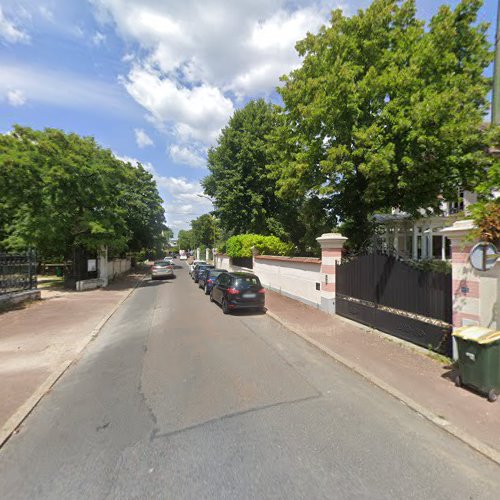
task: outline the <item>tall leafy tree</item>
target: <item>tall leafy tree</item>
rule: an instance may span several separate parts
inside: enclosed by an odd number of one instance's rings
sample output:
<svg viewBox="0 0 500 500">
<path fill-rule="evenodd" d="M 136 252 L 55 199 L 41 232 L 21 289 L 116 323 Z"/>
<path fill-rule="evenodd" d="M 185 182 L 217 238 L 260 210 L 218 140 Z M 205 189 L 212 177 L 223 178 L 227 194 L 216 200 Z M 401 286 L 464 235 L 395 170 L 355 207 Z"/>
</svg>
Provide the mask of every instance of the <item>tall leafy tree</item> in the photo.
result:
<svg viewBox="0 0 500 500">
<path fill-rule="evenodd" d="M 236 111 L 220 135 L 217 146 L 208 152 L 208 168 L 211 174 L 203 180 L 203 186 L 206 193 L 215 199 L 216 214 L 224 231 L 230 234 L 255 233 L 266 235 L 275 234 L 282 237 L 286 230 L 287 220 L 294 222 L 293 206 L 288 206 L 276 196 L 276 180 L 266 166 L 270 163 L 270 151 L 267 137 L 277 124 L 278 117 L 275 106 L 261 99 L 249 102 L 245 107 Z"/>
<path fill-rule="evenodd" d="M 114 253 L 143 246 L 153 245 L 165 227 L 161 201 L 154 180 L 141 166 L 136 168 L 119 160 L 109 151 L 98 146 L 93 138 L 70 134 L 54 129 L 37 130 L 16 126 L 10 134 L 0 136 L 0 196 L 2 212 L 0 219 L 0 243 L 4 248 L 17 249 L 29 246 L 36 248 L 43 256 L 71 256 L 73 248 L 78 247 L 94 250 L 107 245 Z"/>
<path fill-rule="evenodd" d="M 164 210 L 162 206 L 163 201 L 159 194 L 157 187 L 152 175 L 139 163 L 136 167 L 126 163 L 123 182 L 122 193 L 119 203 L 126 211 L 125 219 L 128 228 L 131 232 L 131 237 L 128 243 L 128 248 L 132 251 L 139 251 L 143 249 L 155 249 L 167 243 L 171 232 L 165 225 Z"/>
<path fill-rule="evenodd" d="M 277 182 L 280 177 L 280 170 L 268 168 L 280 158 L 281 150 L 274 141 L 274 147 L 270 147 L 270 137 L 276 129 L 283 128 L 283 118 L 279 107 L 261 100 L 251 101 L 241 109 L 236 111 L 220 135 L 217 146 L 208 152 L 208 167 L 211 174 L 202 181 L 205 192 L 214 199 L 216 208 L 215 213 L 219 220 L 222 232 L 227 236 L 252 233 L 264 235 L 273 235 L 285 241 L 292 242 L 301 254 L 307 252 L 317 245 L 315 239 L 319 232 L 330 229 L 333 223 L 328 211 L 324 209 L 325 201 L 313 194 L 303 193 L 299 195 L 278 197 L 277 192 Z"/>
<path fill-rule="evenodd" d="M 284 85 L 279 90 L 284 103 L 283 121 L 272 134 L 276 157 L 274 171 L 279 173 L 278 185 L 282 196 L 314 196 L 328 200 L 327 206 L 343 224 L 343 228 L 354 246 L 361 246 L 371 232 L 371 214 L 397 208 L 418 216 L 421 208 L 439 210 L 440 195 L 453 200 L 459 188 L 472 188 L 479 182 L 489 161 L 484 152 L 485 141 L 480 126 L 488 105 L 486 98 L 491 83 L 483 74 L 492 57 L 486 35 L 486 24 L 475 24 L 481 0 L 462 0 L 453 11 L 449 6 L 442 6 L 426 28 L 416 17 L 415 1 L 374 0 L 370 7 L 351 17 L 344 16 L 340 10 L 333 11 L 330 25 L 322 28 L 317 35 L 309 35 L 295 46 L 303 60 L 302 66 L 283 78 Z"/>
<path fill-rule="evenodd" d="M 194 246 L 202 245 L 209 248 L 213 248 L 220 235 L 216 218 L 210 214 L 204 214 L 191 221 L 191 228 Z"/>
<path fill-rule="evenodd" d="M 179 249 L 186 250 L 190 250 L 194 248 L 195 246 L 193 239 L 193 235 L 192 230 L 179 230 L 178 237 L 178 243 Z"/>
</svg>

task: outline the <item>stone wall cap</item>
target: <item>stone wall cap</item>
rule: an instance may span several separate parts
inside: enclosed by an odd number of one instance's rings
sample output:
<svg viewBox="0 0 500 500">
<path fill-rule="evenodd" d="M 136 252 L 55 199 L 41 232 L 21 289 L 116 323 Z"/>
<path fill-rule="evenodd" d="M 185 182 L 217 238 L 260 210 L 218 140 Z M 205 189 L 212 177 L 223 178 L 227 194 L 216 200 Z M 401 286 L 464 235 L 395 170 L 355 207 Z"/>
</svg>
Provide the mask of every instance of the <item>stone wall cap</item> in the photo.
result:
<svg viewBox="0 0 500 500">
<path fill-rule="evenodd" d="M 314 264 L 321 265 L 321 259 L 313 257 L 294 257 L 280 256 L 264 255 L 260 255 L 255 257 L 256 260 L 270 260 L 287 262 L 292 263 L 299 263 Z"/>
<path fill-rule="evenodd" d="M 347 238 L 343 236 L 339 233 L 326 233 L 321 236 L 315 239 L 321 246 L 322 250 L 327 249 L 341 249 L 344 245 Z"/>
<path fill-rule="evenodd" d="M 439 231 L 440 234 L 447 236 L 451 238 L 464 236 L 477 228 L 473 220 L 468 219 L 466 220 L 461 220 L 454 222 L 454 224 Z"/>
<path fill-rule="evenodd" d="M 336 240 L 343 241 L 347 240 L 347 237 L 345 237 L 340 233 L 324 233 L 324 234 L 317 238 L 315 239 L 318 241 L 325 241 Z"/>
</svg>

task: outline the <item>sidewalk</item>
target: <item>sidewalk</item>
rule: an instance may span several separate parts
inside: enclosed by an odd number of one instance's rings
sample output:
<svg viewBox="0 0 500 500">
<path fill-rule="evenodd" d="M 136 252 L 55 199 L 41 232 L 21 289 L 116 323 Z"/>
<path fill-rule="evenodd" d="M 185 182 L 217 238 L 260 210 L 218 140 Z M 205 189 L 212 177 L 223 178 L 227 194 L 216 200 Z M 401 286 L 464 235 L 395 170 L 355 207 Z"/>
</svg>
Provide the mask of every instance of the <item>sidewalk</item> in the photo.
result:
<svg viewBox="0 0 500 500">
<path fill-rule="evenodd" d="M 332 316 L 299 302 L 270 291 L 266 291 L 266 305 L 269 315 L 300 336 L 397 398 L 427 418 L 500 464 L 500 403 L 489 403 L 487 399 L 462 388 L 455 387 L 453 380 L 456 373 L 439 361 L 430 357 L 426 351 L 402 342 L 394 338 L 337 316 Z"/>
<path fill-rule="evenodd" d="M 54 289 L 42 291 L 42 300 L 31 303 L 25 309 L 16 309 L 0 314 L 0 405 L 0 446 L 29 413 L 39 400 L 66 369 L 72 363 L 117 307 L 131 292 L 142 278 L 144 274 L 136 274 L 131 273 L 113 282 L 108 288 L 82 292 Z"/>
</svg>

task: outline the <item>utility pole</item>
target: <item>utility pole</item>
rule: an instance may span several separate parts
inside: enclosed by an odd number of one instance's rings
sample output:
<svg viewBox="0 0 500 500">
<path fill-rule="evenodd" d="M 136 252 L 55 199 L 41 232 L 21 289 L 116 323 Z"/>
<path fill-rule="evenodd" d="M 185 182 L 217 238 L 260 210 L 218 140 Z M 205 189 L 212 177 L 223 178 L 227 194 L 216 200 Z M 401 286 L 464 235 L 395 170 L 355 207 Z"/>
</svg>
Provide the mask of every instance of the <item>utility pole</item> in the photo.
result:
<svg viewBox="0 0 500 500">
<path fill-rule="evenodd" d="M 497 20 L 494 43 L 495 56 L 494 65 L 493 85 L 492 100 L 492 125 L 496 125 L 500 124 L 500 0 L 499 0 L 497 8 Z"/>
</svg>

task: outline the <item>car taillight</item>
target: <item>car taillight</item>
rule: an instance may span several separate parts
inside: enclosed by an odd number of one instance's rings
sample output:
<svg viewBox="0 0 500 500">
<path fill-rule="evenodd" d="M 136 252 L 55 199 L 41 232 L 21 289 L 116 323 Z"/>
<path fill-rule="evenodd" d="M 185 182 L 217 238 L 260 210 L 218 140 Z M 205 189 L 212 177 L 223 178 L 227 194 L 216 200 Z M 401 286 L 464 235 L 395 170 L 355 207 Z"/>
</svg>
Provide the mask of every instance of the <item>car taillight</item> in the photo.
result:
<svg viewBox="0 0 500 500">
<path fill-rule="evenodd" d="M 262 288 L 258 291 L 258 293 L 263 294 L 265 294 L 265 290 L 266 289 Z"/>
<path fill-rule="evenodd" d="M 207 279 L 207 283 L 213 283 L 213 280 L 211 279 Z"/>
<path fill-rule="evenodd" d="M 228 288 L 227 291 L 229 294 L 234 295 L 239 294 L 240 292 L 240 291 L 234 288 Z"/>
</svg>

